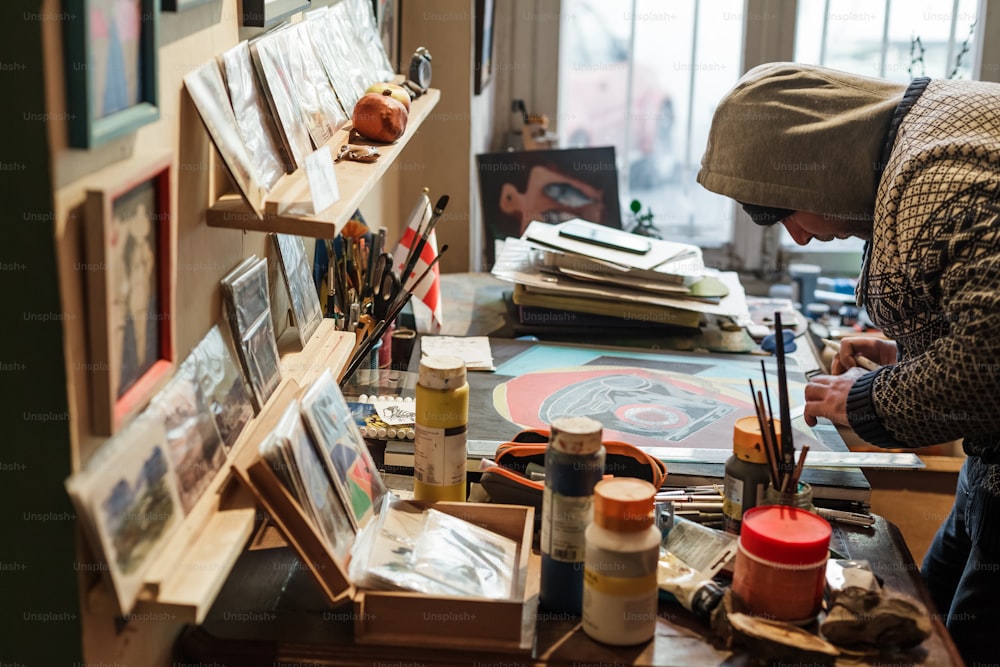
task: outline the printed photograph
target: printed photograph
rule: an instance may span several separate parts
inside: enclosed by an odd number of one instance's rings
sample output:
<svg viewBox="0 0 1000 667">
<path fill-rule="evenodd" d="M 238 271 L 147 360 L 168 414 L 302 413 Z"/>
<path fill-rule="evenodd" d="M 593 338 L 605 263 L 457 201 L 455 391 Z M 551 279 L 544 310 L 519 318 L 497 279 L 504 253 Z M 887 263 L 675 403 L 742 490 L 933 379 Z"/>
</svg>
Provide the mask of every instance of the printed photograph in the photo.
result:
<svg viewBox="0 0 1000 667">
<path fill-rule="evenodd" d="M 276 430 L 283 449 L 287 450 L 294 465 L 294 472 L 298 475 L 303 493 L 299 500 L 320 531 L 331 553 L 340 561 L 345 561 L 350 551 L 355 533 L 354 527 L 336 489 L 327 474 L 316 447 L 303 423 L 298 401 L 293 401 L 289 408 L 287 423 L 284 417 Z"/>
<path fill-rule="evenodd" d="M 328 369 L 309 387 L 302 400 L 302 415 L 334 484 L 337 488 L 355 526 L 362 527 L 369 521 L 379 500 L 385 495 L 386 488 L 342 394 Z"/>
<path fill-rule="evenodd" d="M 149 414 L 162 419 L 166 431 L 167 447 L 171 460 L 184 513 L 188 513 L 210 484 L 216 473 L 224 464 L 226 453 L 219 432 L 200 385 L 186 374 L 178 373 L 154 399 Z"/>
<path fill-rule="evenodd" d="M 249 391 L 229 345 L 218 326 L 214 326 L 192 351 L 179 370 L 190 380 L 199 384 L 209 412 L 212 416 L 227 451 L 231 448 L 254 413 Z"/>
<path fill-rule="evenodd" d="M 316 331 L 323 317 L 317 291 L 313 281 L 311 267 L 306 257 L 304 244 L 302 238 L 294 235 L 277 233 L 273 235 L 277 247 L 283 274 L 288 290 L 291 303 L 294 322 L 297 329 L 300 342 L 303 347 Z"/>
<path fill-rule="evenodd" d="M 248 363 L 251 384 L 258 398 L 260 405 L 263 406 L 280 383 L 281 377 L 280 360 L 275 338 L 273 326 L 269 313 L 265 313 L 243 336 L 242 344 Z"/>
<path fill-rule="evenodd" d="M 67 481 L 67 489 L 84 523 L 88 537 L 95 540 L 94 549 L 97 554 L 103 554 L 121 614 L 128 614 L 134 605 L 147 567 L 179 527 L 183 518 L 183 511 L 173 475 L 166 432 L 161 422 L 143 415 L 131 422 L 108 441 L 88 467 Z"/>
</svg>

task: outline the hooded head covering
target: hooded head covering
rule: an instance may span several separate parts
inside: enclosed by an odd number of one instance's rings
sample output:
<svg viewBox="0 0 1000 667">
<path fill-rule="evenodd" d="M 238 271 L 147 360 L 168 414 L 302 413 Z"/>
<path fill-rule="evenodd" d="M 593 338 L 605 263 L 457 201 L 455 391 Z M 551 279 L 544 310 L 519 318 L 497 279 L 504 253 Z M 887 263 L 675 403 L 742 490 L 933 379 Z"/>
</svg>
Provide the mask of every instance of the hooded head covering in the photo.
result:
<svg viewBox="0 0 1000 667">
<path fill-rule="evenodd" d="M 798 63 L 770 63 L 750 69 L 720 102 L 713 116 L 708 142 L 697 179 L 706 189 L 739 201 L 758 224 L 772 224 L 798 210 L 870 220 L 874 210 L 883 147 L 893 114 L 905 91 L 906 85 Z"/>
</svg>

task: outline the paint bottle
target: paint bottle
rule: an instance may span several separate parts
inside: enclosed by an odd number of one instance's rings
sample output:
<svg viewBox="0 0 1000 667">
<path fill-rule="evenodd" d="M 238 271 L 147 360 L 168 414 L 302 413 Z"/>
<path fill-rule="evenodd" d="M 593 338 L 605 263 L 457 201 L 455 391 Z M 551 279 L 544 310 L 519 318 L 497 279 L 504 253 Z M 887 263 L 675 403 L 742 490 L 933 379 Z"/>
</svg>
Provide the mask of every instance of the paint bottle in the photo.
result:
<svg viewBox="0 0 1000 667">
<path fill-rule="evenodd" d="M 770 470 L 759 422 L 756 416 L 747 416 L 737 420 L 734 426 L 733 445 L 733 455 L 727 459 L 724 469 L 724 486 L 723 515 L 725 531 L 732 534 L 739 534 L 743 513 L 762 503 L 770 481 Z M 773 420 L 775 433 L 780 437 L 780 422 Z"/>
<path fill-rule="evenodd" d="M 647 642 L 655 635 L 658 599 L 657 568 L 660 550 L 661 532 L 654 522 L 654 497 L 657 489 L 647 481 L 635 478 L 619 477 L 602 480 L 594 488 L 594 519 L 586 531 L 586 550 L 583 598 L 583 629 L 588 636 L 603 643 L 626 646 Z"/>
<path fill-rule="evenodd" d="M 421 359 L 415 395 L 414 474 L 414 499 L 421 501 L 464 501 L 466 497 L 466 469 L 469 389 L 466 379 L 466 369 L 463 359 L 453 356 L 431 356 Z"/>
<path fill-rule="evenodd" d="M 755 507 L 744 514 L 734 569 L 732 591 L 741 601 L 749 613 L 773 620 L 805 625 L 813 621 L 820 610 L 824 588 L 826 567 L 832 530 L 828 522 L 815 514 L 795 507 L 777 505 Z"/>
<path fill-rule="evenodd" d="M 585 556 L 585 532 L 593 517 L 593 488 L 603 477 L 606 452 L 602 442 L 602 424 L 586 416 L 568 416 L 555 418 L 550 426 L 550 437 L 545 456 L 545 483 L 543 497 L 541 528 L 541 545 L 542 559 L 539 603 L 545 610 L 576 615 L 581 614 L 583 591 L 583 567 Z"/>
</svg>

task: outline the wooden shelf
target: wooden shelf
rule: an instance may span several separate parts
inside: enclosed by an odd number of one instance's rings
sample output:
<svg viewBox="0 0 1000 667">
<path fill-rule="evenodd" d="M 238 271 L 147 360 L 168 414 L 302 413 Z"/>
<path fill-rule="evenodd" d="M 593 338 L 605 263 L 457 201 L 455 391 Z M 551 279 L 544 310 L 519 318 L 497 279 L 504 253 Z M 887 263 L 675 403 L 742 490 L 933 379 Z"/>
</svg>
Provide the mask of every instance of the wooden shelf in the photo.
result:
<svg viewBox="0 0 1000 667">
<path fill-rule="evenodd" d="M 336 162 L 334 167 L 341 199 L 318 214 L 311 214 L 311 201 L 305 172 L 302 168 L 281 178 L 266 199 L 263 218 L 258 218 L 238 194 L 229 194 L 222 197 L 206 211 L 207 226 L 269 232 L 278 232 L 318 238 L 333 238 L 358 208 L 364 198 L 397 158 L 440 99 L 440 90 L 430 88 L 427 93 L 412 101 L 405 134 L 393 144 L 384 144 L 363 139 L 351 130 L 352 126 L 350 122 L 336 132 L 328 144 L 334 157 L 344 143 L 376 146 L 382 155 L 375 163 L 367 164 L 349 161 Z"/>
<path fill-rule="evenodd" d="M 333 319 L 325 318 L 303 349 L 283 354 L 281 358 L 282 381 L 261 412 L 246 425 L 211 484 L 184 519 L 181 529 L 168 543 L 144 575 L 144 584 L 133 614 L 169 614 L 171 618 L 188 623 L 201 623 L 252 534 L 259 515 L 256 501 L 240 480 L 237 470 L 239 462 L 256 458 L 259 443 L 273 428 L 288 402 L 328 367 L 336 378 L 350 358 L 355 342 L 355 333 L 336 330 Z M 111 600 L 103 601 L 102 596 L 110 595 L 102 586 L 91 591 L 89 605 L 93 608 L 110 608 Z"/>
</svg>

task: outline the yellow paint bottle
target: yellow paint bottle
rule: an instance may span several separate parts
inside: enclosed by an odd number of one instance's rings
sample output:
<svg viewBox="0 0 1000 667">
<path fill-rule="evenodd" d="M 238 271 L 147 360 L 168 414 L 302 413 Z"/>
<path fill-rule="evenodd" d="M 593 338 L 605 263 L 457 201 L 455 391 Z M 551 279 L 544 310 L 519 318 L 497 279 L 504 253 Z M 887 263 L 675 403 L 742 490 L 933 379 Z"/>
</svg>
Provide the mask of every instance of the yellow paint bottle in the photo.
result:
<svg viewBox="0 0 1000 667">
<path fill-rule="evenodd" d="M 414 475 L 414 499 L 421 501 L 466 501 L 466 471 L 469 387 L 466 381 L 466 368 L 462 359 L 454 356 L 432 356 L 421 359 L 415 402 Z"/>
</svg>

